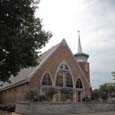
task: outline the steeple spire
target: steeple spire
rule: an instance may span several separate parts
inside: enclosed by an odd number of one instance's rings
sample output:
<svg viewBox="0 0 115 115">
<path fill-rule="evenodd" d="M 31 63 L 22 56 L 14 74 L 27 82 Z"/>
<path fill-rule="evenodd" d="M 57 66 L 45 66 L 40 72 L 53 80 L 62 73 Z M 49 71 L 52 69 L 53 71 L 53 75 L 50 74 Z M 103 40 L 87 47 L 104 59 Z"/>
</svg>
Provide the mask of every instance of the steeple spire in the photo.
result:
<svg viewBox="0 0 115 115">
<path fill-rule="evenodd" d="M 82 53 L 82 50 L 80 38 L 80 31 L 78 29 L 78 53 Z"/>
<path fill-rule="evenodd" d="M 76 60 L 76 61 L 80 63 L 81 62 L 87 62 L 87 61 L 89 57 L 89 55 L 82 52 L 82 50 L 80 38 L 80 31 L 78 29 L 78 52 L 74 55 Z"/>
</svg>

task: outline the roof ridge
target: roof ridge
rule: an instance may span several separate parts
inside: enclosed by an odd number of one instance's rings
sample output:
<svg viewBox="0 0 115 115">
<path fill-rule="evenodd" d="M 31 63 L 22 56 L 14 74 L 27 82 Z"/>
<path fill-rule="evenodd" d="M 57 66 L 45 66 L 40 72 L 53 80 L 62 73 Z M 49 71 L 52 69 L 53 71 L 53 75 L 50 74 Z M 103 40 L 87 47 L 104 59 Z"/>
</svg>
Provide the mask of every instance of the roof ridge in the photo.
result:
<svg viewBox="0 0 115 115">
<path fill-rule="evenodd" d="M 29 82 L 31 78 L 32 78 L 34 73 L 39 70 L 39 69 L 47 60 L 58 47 L 60 47 L 60 46 L 63 41 L 62 39 L 62 41 L 50 48 L 44 52 L 39 56 L 38 61 L 41 63 L 35 67 L 30 67 L 21 69 L 21 70 L 17 75 L 16 77 L 12 79 L 12 83 L 10 84 L 6 84 L 0 87 L 0 91 L 2 90 L 6 90 L 4 89 L 9 88 L 17 84 L 18 86 L 18 82 L 22 82 L 22 84 L 24 80 L 28 82 Z"/>
<path fill-rule="evenodd" d="M 34 70 L 34 71 L 27 77 L 29 82 L 31 79 L 33 74 L 37 72 L 36 71 L 40 70 L 39 69 L 47 60 L 53 53 L 61 44 L 61 42 L 55 45 L 55 46 L 44 52 L 41 56 L 49 51 L 50 51 L 48 54 L 41 62 Z"/>
</svg>

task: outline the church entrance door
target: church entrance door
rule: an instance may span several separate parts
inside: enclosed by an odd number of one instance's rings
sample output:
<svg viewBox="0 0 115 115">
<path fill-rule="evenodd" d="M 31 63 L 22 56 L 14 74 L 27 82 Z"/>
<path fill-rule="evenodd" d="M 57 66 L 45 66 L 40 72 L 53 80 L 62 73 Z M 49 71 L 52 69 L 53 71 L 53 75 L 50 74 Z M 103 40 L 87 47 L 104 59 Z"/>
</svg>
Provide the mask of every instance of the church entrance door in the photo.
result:
<svg viewBox="0 0 115 115">
<path fill-rule="evenodd" d="M 82 91 L 78 91 L 77 94 L 77 102 L 82 102 Z"/>
</svg>

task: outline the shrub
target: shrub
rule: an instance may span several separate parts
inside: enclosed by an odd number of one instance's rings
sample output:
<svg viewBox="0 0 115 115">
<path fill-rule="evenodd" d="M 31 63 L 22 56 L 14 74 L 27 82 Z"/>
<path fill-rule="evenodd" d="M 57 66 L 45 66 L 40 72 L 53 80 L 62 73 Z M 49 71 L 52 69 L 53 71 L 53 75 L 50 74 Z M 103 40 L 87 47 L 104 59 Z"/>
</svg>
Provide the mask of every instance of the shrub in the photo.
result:
<svg viewBox="0 0 115 115">
<path fill-rule="evenodd" d="M 10 112 L 15 112 L 15 105 L 1 105 L 0 108 L 0 110 Z"/>
<path fill-rule="evenodd" d="M 34 102 L 38 101 L 39 91 L 37 90 L 30 90 L 26 95 L 26 100 L 28 100 Z"/>
<path fill-rule="evenodd" d="M 56 88 L 51 88 L 47 90 L 45 94 L 46 96 L 47 97 L 49 98 L 47 99 L 52 99 L 53 97 L 57 92 L 55 89 Z"/>
<path fill-rule="evenodd" d="M 41 102 L 45 101 L 46 100 L 46 96 L 45 95 L 41 95 L 38 97 L 38 101 Z"/>
<path fill-rule="evenodd" d="M 71 89 L 67 89 L 63 88 L 62 90 L 61 88 L 61 93 L 64 94 L 71 94 L 71 95 L 75 92 Z"/>
</svg>

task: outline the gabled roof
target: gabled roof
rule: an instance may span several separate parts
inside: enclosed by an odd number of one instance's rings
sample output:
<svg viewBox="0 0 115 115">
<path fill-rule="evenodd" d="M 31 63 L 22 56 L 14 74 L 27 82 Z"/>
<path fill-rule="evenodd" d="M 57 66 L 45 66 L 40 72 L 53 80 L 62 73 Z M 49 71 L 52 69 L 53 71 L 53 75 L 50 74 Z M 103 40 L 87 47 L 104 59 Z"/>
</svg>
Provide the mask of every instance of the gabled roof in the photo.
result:
<svg viewBox="0 0 115 115">
<path fill-rule="evenodd" d="M 86 78 L 85 74 L 84 73 L 79 64 L 75 59 L 73 54 L 67 44 L 64 38 L 60 43 L 51 48 L 39 56 L 38 60 L 39 64 L 39 65 L 35 67 L 31 67 L 23 69 L 21 69 L 19 73 L 18 73 L 16 77 L 11 76 L 10 80 L 11 82 L 11 84 L 7 83 L 7 82 L 2 85 L 4 86 L 0 86 L 0 91 L 3 91 L 13 87 L 18 86 L 25 83 L 29 82 L 32 77 L 33 77 L 34 73 L 36 73 L 40 68 L 48 59 L 53 53 L 54 51 L 55 53 L 55 50 L 61 46 L 62 43 L 64 46 L 66 45 L 70 51 L 72 55 L 73 58 L 78 66 L 78 67 L 82 74 L 84 78 L 85 78 L 89 85 L 90 87 L 90 85 L 87 79 Z"/>
<path fill-rule="evenodd" d="M 46 51 L 42 54 L 39 56 L 38 61 L 39 65 L 35 67 L 31 67 L 22 69 L 20 71 L 17 75 L 18 76 L 13 77 L 15 76 L 11 76 L 10 81 L 12 82 L 10 84 L 6 82 L 2 84 L 4 85 L 0 86 L 0 91 L 6 90 L 12 87 L 20 85 L 29 81 L 31 78 L 34 72 L 36 72 L 47 59 L 60 45 L 62 43 L 60 43 L 58 44 Z"/>
</svg>

